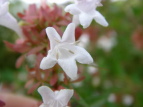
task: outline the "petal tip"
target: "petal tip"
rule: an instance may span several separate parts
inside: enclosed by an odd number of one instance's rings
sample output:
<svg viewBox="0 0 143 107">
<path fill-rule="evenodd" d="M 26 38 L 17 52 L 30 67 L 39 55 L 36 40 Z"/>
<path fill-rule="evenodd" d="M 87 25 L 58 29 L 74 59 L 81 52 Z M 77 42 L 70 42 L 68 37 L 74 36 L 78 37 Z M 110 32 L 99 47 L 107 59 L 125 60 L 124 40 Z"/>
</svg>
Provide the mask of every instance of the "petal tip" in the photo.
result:
<svg viewBox="0 0 143 107">
<path fill-rule="evenodd" d="M 45 63 L 46 57 L 44 57 L 41 62 L 40 65 L 40 69 L 45 70 L 46 68 Z"/>
<path fill-rule="evenodd" d="M 73 23 L 71 23 L 67 26 L 72 26 L 74 28 L 75 27 L 75 23 L 71 22 Z"/>
<path fill-rule="evenodd" d="M 44 88 L 48 88 L 46 86 L 42 86 L 37 89 L 37 91 L 40 93 Z"/>
<path fill-rule="evenodd" d="M 77 74 L 75 75 L 69 78 L 71 78 L 71 80 L 76 80 L 78 78 Z"/>
<path fill-rule="evenodd" d="M 103 24 L 103 26 L 108 27 L 109 23 L 108 25 L 108 22 L 107 22 Z"/>
<path fill-rule="evenodd" d="M 46 32 L 54 29 L 53 27 L 47 27 L 46 30 Z"/>
</svg>

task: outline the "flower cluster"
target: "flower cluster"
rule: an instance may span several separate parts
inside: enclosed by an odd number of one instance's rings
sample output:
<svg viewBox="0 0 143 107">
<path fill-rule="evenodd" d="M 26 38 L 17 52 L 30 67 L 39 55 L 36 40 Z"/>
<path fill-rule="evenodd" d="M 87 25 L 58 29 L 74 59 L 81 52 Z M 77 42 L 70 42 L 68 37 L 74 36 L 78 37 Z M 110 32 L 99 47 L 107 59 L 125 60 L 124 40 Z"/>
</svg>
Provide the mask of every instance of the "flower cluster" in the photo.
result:
<svg viewBox="0 0 143 107">
<path fill-rule="evenodd" d="M 75 4 L 71 4 L 66 7 L 65 11 L 69 13 L 64 13 L 62 8 L 60 8 L 56 5 L 53 5 L 53 7 L 48 6 L 44 0 L 41 5 L 39 9 L 34 5 L 30 5 L 29 9 L 22 13 L 18 13 L 18 15 L 21 19 L 20 26 L 21 24 L 21 30 L 19 27 L 16 20 L 8 13 L 8 2 L 5 2 L 5 0 L 0 0 L 0 6 L 1 10 L 0 11 L 0 24 L 9 28 L 17 32 L 18 35 L 23 36 L 17 40 L 15 44 L 12 44 L 8 42 L 5 42 L 6 45 L 13 50 L 22 54 L 17 61 L 16 66 L 20 67 L 25 60 L 35 60 L 31 63 L 35 63 L 31 66 L 27 64 L 26 66 L 29 75 L 30 81 L 27 82 L 26 87 L 32 84 L 36 84 L 30 89 L 29 94 L 38 87 L 38 91 L 41 95 L 43 100 L 43 104 L 39 107 L 63 107 L 67 106 L 69 101 L 73 94 L 73 90 L 67 89 L 63 89 L 66 87 L 62 85 L 62 82 L 58 82 L 59 73 L 62 73 L 64 76 L 64 83 L 69 83 L 69 82 L 81 80 L 78 76 L 78 69 L 76 61 L 82 64 L 93 64 L 93 59 L 89 53 L 83 48 L 77 45 L 80 41 L 75 40 L 80 36 L 83 31 L 84 30 L 76 26 L 80 23 L 83 27 L 83 28 L 87 28 L 91 23 L 93 19 L 98 23 L 104 26 L 108 26 L 108 24 L 103 16 L 95 9 L 99 6 L 101 6 L 101 0 L 75 0 Z M 39 86 L 48 83 L 50 87 L 44 86 L 39 87 Z M 71 19 L 70 12 L 73 16 L 74 14 L 72 24 Z M 61 89 L 60 91 L 52 91 L 49 87 L 55 90 Z M 7 19 L 6 18 L 10 19 L 10 22 L 2 21 Z M 11 23 L 8 27 L 6 23 Z M 14 24 L 14 27 L 9 26 Z M 48 36 L 49 41 L 46 40 Z M 33 57 L 29 55 L 35 55 Z M 63 29 L 65 29 L 64 34 Z M 21 32 L 22 29 L 23 35 Z"/>
</svg>

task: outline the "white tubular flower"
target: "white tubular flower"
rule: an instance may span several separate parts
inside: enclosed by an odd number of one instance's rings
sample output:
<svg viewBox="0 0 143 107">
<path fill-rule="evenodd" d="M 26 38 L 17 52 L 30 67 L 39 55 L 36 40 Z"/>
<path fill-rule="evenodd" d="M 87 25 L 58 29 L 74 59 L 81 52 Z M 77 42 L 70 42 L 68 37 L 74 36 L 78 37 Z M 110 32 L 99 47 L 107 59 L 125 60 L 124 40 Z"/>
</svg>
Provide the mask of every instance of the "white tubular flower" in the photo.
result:
<svg viewBox="0 0 143 107">
<path fill-rule="evenodd" d="M 77 26 L 77 23 L 79 23 L 84 27 L 82 28 L 87 28 L 91 23 L 93 19 L 98 23 L 104 26 L 108 26 L 108 23 L 102 15 L 96 10 L 95 11 L 96 7 L 101 6 L 102 6 L 101 2 L 100 4 L 101 0 L 76 0 L 75 3 L 76 4 L 71 4 L 66 7 L 65 10 L 65 11 L 70 13 L 70 14 L 74 15 L 73 17 L 73 21 Z"/>
<path fill-rule="evenodd" d="M 49 26 L 46 30 L 46 32 L 50 41 L 50 44 L 51 50 L 49 50 L 47 57 L 44 57 L 41 62 L 40 67 L 42 69 L 47 69 L 51 68 L 57 63 L 61 66 L 65 73 L 72 79 L 76 79 L 77 75 L 77 69 L 76 60 L 80 63 L 85 64 L 89 64 L 93 62 L 93 60 L 89 53 L 84 49 L 82 47 L 76 46 L 75 37 L 75 25 L 76 24 L 72 23 L 68 25 L 64 33 L 62 39 L 60 36 L 56 31 L 54 28 L 50 27 Z"/>
<path fill-rule="evenodd" d="M 73 95 L 74 91 L 71 89 L 62 89 L 59 91 L 57 91 L 53 92 L 49 87 L 45 86 L 42 86 L 38 88 L 38 91 L 42 97 L 43 101 L 43 104 L 39 106 L 42 107 L 67 107 L 68 103 L 70 99 Z"/>
<path fill-rule="evenodd" d="M 9 7 L 9 2 L 6 0 L 0 0 L 0 25 L 4 26 L 15 31 L 20 37 L 23 35 L 17 21 L 8 11 Z"/>
</svg>

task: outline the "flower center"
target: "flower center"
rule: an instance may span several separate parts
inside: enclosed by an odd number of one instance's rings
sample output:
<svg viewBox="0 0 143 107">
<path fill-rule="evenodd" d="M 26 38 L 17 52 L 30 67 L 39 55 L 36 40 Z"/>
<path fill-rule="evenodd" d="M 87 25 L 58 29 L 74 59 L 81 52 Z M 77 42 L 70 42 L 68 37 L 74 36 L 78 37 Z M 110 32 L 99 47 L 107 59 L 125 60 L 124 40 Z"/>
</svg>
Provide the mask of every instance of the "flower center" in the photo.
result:
<svg viewBox="0 0 143 107">
<path fill-rule="evenodd" d="M 74 45 L 69 43 L 61 43 L 55 47 L 54 51 L 56 59 L 66 59 L 74 56 L 75 52 L 74 54 Z"/>
</svg>

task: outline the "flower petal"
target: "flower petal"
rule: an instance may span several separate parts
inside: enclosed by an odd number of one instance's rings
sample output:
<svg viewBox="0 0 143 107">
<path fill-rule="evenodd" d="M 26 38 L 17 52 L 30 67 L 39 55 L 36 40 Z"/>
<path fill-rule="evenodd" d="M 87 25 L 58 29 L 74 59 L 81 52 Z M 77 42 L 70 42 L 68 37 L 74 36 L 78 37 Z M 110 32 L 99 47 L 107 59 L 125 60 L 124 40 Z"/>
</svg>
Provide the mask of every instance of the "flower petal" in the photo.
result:
<svg viewBox="0 0 143 107">
<path fill-rule="evenodd" d="M 44 103 L 43 105 L 40 105 L 43 107 L 45 103 L 46 104 L 48 104 L 51 103 L 54 99 L 55 97 L 54 93 L 49 87 L 45 86 L 42 86 L 38 88 L 38 91 L 42 97 Z"/>
<path fill-rule="evenodd" d="M 79 16 L 79 18 L 80 24 L 84 27 L 82 28 L 86 28 L 91 24 L 93 17 L 91 17 L 91 16 L 87 14 L 82 12 Z"/>
<path fill-rule="evenodd" d="M 89 53 L 83 48 L 78 46 L 76 46 L 76 48 L 75 52 L 77 55 L 76 56 L 76 60 L 80 63 L 84 64 L 88 64 L 93 63 L 93 59 Z"/>
<path fill-rule="evenodd" d="M 48 55 L 48 56 L 43 58 L 40 64 L 40 68 L 44 70 L 47 69 L 52 68 L 57 62 L 57 61 L 54 57 L 49 54 Z"/>
<path fill-rule="evenodd" d="M 42 104 L 38 107 L 46 107 L 46 105 Z"/>
<path fill-rule="evenodd" d="M 71 43 L 75 42 L 75 24 L 74 23 L 70 23 L 67 27 L 64 33 L 62 38 L 62 42 L 66 42 Z"/>
<path fill-rule="evenodd" d="M 77 8 L 77 5 L 73 4 L 68 5 L 66 8 L 65 6 L 65 11 L 70 13 L 71 14 L 76 15 L 80 14 L 81 10 L 80 12 L 80 9 Z"/>
<path fill-rule="evenodd" d="M 1 5 L 6 2 L 8 2 L 8 0 L 0 0 L 0 5 Z"/>
<path fill-rule="evenodd" d="M 96 22 L 106 27 L 107 25 L 108 27 L 108 23 L 104 17 L 105 16 L 103 16 L 97 11 L 96 10 L 95 17 L 94 18 Z"/>
<path fill-rule="evenodd" d="M 52 50 L 60 41 L 61 43 L 61 37 L 60 36 L 57 32 L 53 27 L 47 27 L 46 30 L 47 35 L 50 41 L 50 46 Z"/>
<path fill-rule="evenodd" d="M 65 59 L 72 58 L 74 55 L 73 51 L 71 51 L 71 48 L 74 47 L 68 44 L 64 44 L 68 46 L 65 46 L 61 47 L 58 51 L 58 57 L 59 59 L 63 59 L 64 60 Z"/>
<path fill-rule="evenodd" d="M 59 105 L 59 102 L 55 100 L 56 101 L 53 101 L 48 105 L 45 107 L 64 107 L 61 105 Z M 56 99 L 56 98 L 55 97 L 55 99 Z"/>
<path fill-rule="evenodd" d="M 8 13 L 3 16 L 0 16 L 0 25 L 1 25 L 13 30 L 21 37 L 23 36 L 21 29 L 19 26 L 17 20 L 10 14 Z"/>
<path fill-rule="evenodd" d="M 62 107 L 68 106 L 67 105 L 70 99 L 73 95 L 74 91 L 70 89 L 63 89 L 61 90 L 60 90 L 57 96 L 57 101 L 58 99 L 60 103 L 61 102 L 63 106 Z"/>
<path fill-rule="evenodd" d="M 0 16 L 4 15 L 8 12 L 9 6 L 9 2 L 5 2 L 5 3 L 1 5 L 0 10 Z"/>
<path fill-rule="evenodd" d="M 70 58 L 66 59 L 58 59 L 58 63 L 62 68 L 67 75 L 73 80 L 75 80 L 77 77 L 77 66 L 75 60 L 76 59 Z"/>
<path fill-rule="evenodd" d="M 79 15 L 74 15 L 72 21 L 72 23 L 74 23 L 76 27 L 80 24 L 79 19 Z"/>
</svg>

